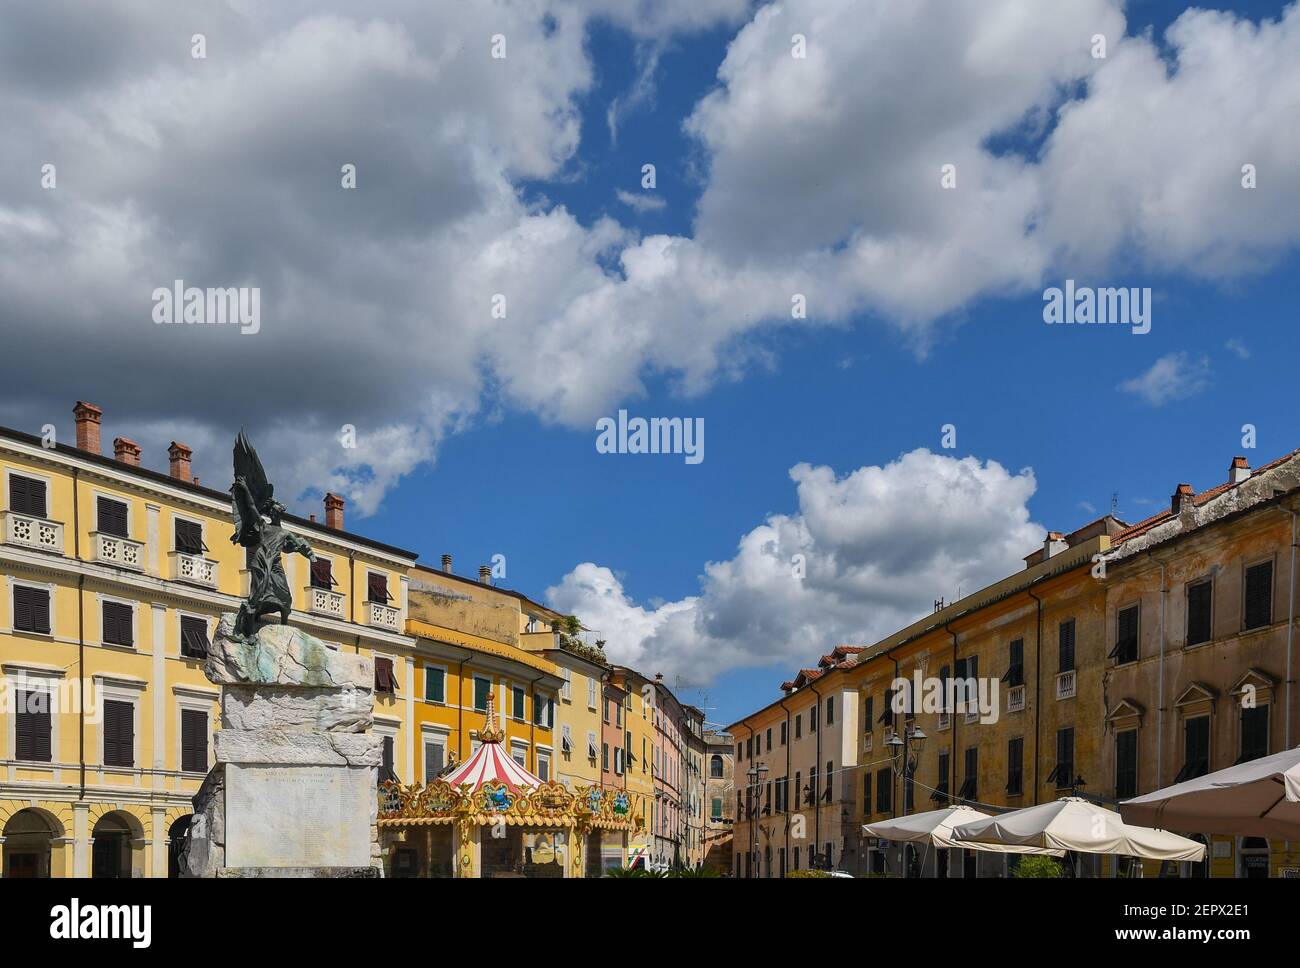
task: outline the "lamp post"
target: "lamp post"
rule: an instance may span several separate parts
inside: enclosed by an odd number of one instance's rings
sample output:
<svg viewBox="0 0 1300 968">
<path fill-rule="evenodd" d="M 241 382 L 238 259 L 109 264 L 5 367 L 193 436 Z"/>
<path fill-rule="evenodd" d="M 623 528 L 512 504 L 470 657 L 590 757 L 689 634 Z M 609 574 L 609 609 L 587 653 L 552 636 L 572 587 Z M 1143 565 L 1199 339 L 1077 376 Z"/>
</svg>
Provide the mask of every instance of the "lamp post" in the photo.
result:
<svg viewBox="0 0 1300 968">
<path fill-rule="evenodd" d="M 761 787 L 769 768 L 765 763 L 750 768 L 747 772 L 753 794 L 752 803 L 749 808 L 751 814 L 752 834 L 752 854 L 756 877 L 761 877 L 761 859 L 759 853 L 759 837 L 758 818 L 761 814 L 761 809 L 759 805 Z"/>
<path fill-rule="evenodd" d="M 907 795 L 908 789 L 913 780 L 927 737 L 919 726 L 905 723 L 901 736 L 895 731 L 886 742 L 891 756 L 893 772 L 902 778 L 902 814 L 906 817 L 908 808 Z M 901 864 L 903 877 L 907 878 L 906 847 L 904 847 L 901 856 Z"/>
</svg>

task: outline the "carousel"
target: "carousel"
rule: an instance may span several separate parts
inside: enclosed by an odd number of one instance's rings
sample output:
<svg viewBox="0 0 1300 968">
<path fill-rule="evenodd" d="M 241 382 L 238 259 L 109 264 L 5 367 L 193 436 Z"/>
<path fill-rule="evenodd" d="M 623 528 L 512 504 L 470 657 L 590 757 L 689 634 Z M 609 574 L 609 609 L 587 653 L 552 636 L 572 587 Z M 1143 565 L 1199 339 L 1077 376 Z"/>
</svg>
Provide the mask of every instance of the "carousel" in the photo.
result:
<svg viewBox="0 0 1300 968">
<path fill-rule="evenodd" d="M 381 841 L 389 850 L 391 877 L 581 877 L 600 872 L 600 848 L 602 836 L 623 837 L 637 828 L 626 791 L 593 786 L 570 789 L 554 781 L 543 781 L 511 758 L 502 748 L 505 732 L 497 726 L 493 705 L 489 697 L 486 726 L 479 732 L 480 747 L 468 760 L 424 786 L 390 781 L 380 785 L 378 819 Z"/>
</svg>

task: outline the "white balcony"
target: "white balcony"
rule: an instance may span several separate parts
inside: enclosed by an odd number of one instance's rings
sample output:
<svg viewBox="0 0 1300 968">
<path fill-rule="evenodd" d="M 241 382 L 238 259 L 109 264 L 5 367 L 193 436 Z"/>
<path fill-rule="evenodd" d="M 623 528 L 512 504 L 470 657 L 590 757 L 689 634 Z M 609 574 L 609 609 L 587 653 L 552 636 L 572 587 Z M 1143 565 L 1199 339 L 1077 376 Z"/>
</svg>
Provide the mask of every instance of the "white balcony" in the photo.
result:
<svg viewBox="0 0 1300 968">
<path fill-rule="evenodd" d="M 1055 682 L 1055 690 L 1056 698 L 1060 700 L 1074 697 L 1076 693 L 1076 674 L 1074 670 L 1058 673 Z"/>
<path fill-rule="evenodd" d="M 170 555 L 173 561 L 172 579 L 212 588 L 217 588 L 217 562 L 197 554 L 174 551 Z"/>
<path fill-rule="evenodd" d="M 307 588 L 309 599 L 309 608 L 311 612 L 342 620 L 345 619 L 344 602 L 344 596 L 340 593 L 327 589 L 315 587 Z"/>
<path fill-rule="evenodd" d="M 940 731 L 950 729 L 952 720 L 951 713 L 946 711 L 940 713 L 938 717 L 938 728 Z"/>
<path fill-rule="evenodd" d="M 1010 687 L 1007 696 L 1007 712 L 1013 712 L 1022 711 L 1025 707 L 1025 688 L 1024 684 Z"/>
<path fill-rule="evenodd" d="M 63 524 L 49 520 L 8 510 L 5 515 L 4 535 L 6 543 L 33 548 L 62 555 L 64 551 Z"/>
<path fill-rule="evenodd" d="M 368 602 L 369 625 L 396 632 L 400 630 L 400 613 L 398 609 L 389 606 L 378 602 Z"/>
<path fill-rule="evenodd" d="M 144 570 L 144 543 L 97 531 L 91 535 L 94 540 L 94 555 L 97 562 L 117 567 L 135 570 Z"/>
</svg>

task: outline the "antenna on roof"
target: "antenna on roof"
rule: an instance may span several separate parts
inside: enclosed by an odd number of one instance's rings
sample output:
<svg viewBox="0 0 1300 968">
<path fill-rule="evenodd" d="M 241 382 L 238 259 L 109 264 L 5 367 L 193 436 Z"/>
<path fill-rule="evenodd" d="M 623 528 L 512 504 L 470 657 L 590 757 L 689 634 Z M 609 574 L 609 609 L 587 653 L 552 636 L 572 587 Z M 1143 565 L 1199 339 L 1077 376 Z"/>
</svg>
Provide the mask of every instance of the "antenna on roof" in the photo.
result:
<svg viewBox="0 0 1300 968">
<path fill-rule="evenodd" d="M 1118 518 L 1118 492 L 1113 492 L 1111 496 L 1110 509 L 1110 516 Z"/>
</svg>

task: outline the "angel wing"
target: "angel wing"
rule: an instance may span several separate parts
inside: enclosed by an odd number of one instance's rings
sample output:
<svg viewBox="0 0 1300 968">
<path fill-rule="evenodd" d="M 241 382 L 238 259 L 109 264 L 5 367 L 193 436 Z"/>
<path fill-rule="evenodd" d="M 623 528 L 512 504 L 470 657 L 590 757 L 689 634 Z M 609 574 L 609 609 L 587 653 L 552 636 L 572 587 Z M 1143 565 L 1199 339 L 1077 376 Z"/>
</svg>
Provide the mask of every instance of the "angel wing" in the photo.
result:
<svg viewBox="0 0 1300 968">
<path fill-rule="evenodd" d="M 232 512 L 235 528 L 232 541 L 245 546 L 250 542 L 260 523 L 262 510 L 273 496 L 273 487 L 267 479 L 263 466 L 254 448 L 241 429 L 236 440 L 233 453 L 234 474 L 236 482 L 232 487 Z"/>
</svg>

